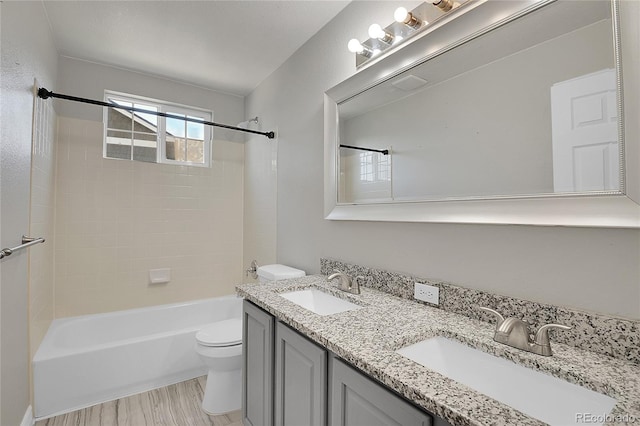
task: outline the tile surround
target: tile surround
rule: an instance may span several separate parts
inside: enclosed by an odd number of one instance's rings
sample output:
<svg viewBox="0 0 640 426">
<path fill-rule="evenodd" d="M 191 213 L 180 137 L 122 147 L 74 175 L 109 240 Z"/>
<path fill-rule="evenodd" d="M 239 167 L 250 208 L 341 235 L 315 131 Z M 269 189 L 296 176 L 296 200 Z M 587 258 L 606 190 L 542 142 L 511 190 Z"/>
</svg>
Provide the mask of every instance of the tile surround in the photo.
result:
<svg viewBox="0 0 640 426">
<path fill-rule="evenodd" d="M 55 188 L 55 173 L 56 151 L 55 146 L 56 124 L 57 117 L 52 103 L 36 98 L 34 105 L 31 177 L 31 187 L 29 235 L 35 237 L 45 237 L 45 243 L 37 245 L 28 250 L 29 260 L 29 332 L 31 357 L 34 355 L 54 317 L 54 247 L 55 243 L 54 232 Z"/>
<path fill-rule="evenodd" d="M 213 163 L 211 168 L 191 167 L 108 159 L 102 158 L 102 142 L 103 126 L 101 122 L 60 117 L 58 121 L 55 237 L 55 317 L 63 317 L 96 313 L 211 297 L 233 293 L 233 283 L 242 280 L 243 198 L 243 144 L 214 140 Z M 149 285 L 148 270 L 157 268 L 171 268 L 171 283 Z"/>
<path fill-rule="evenodd" d="M 550 331 L 551 340 L 604 355 L 640 364 L 640 321 L 627 319 L 523 300 L 458 286 L 445 282 L 366 267 L 326 258 L 321 258 L 321 273 L 327 275 L 335 270 L 339 270 L 353 276 L 362 275 L 365 279 L 363 285 L 403 298 L 413 300 L 413 286 L 415 281 L 437 286 L 440 290 L 440 305 L 425 304 L 475 319 L 492 323 L 496 322 L 492 315 L 478 310 L 474 306 L 485 306 L 496 310 L 506 317 L 511 316 L 524 319 L 530 322 L 536 327 L 549 323 L 558 323 L 572 326 L 571 331 Z"/>
</svg>

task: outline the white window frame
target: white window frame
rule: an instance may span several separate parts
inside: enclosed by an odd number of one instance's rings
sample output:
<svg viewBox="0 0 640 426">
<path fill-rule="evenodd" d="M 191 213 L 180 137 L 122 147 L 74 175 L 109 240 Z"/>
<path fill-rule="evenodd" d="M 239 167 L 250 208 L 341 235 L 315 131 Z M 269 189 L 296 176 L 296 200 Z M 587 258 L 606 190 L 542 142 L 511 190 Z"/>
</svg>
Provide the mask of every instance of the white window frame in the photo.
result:
<svg viewBox="0 0 640 426">
<path fill-rule="evenodd" d="M 122 102 L 139 103 L 143 103 L 157 108 L 158 112 L 188 116 L 200 118 L 204 121 L 213 121 L 213 112 L 209 110 L 199 108 L 120 92 L 104 90 L 104 101 L 109 103 L 109 99 L 115 99 Z M 166 117 L 158 116 L 156 141 L 157 145 L 156 154 L 156 163 L 200 167 L 211 167 L 212 162 L 211 157 L 213 134 L 213 128 L 209 125 L 204 124 L 204 132 L 203 163 L 187 161 L 167 159 L 166 154 Z M 103 158 L 117 160 L 128 160 L 119 158 L 107 157 L 107 141 L 108 119 L 109 108 L 104 108 L 103 113 Z M 130 157 L 128 161 L 138 161 Z"/>
</svg>

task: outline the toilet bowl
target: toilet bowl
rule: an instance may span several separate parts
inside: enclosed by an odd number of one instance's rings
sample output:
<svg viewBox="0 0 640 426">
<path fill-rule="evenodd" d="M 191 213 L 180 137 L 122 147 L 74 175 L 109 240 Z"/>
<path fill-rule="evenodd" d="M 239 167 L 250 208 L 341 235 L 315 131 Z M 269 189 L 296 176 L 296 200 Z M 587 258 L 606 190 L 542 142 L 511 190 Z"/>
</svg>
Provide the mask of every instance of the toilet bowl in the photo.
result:
<svg viewBox="0 0 640 426">
<path fill-rule="evenodd" d="M 196 333 L 196 351 L 208 369 L 206 386 L 201 408 L 207 413 L 215 415 L 226 413 L 240 409 L 241 403 L 242 329 L 242 318 L 233 318 L 209 324 Z"/>
</svg>

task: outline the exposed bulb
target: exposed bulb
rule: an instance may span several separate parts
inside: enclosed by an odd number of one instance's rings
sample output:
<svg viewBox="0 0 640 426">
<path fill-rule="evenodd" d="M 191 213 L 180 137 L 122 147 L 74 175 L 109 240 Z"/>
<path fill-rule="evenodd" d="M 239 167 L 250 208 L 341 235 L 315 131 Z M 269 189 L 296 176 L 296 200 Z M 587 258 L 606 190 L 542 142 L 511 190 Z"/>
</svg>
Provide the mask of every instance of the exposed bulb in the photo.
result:
<svg viewBox="0 0 640 426">
<path fill-rule="evenodd" d="M 368 28 L 368 33 L 371 38 L 380 39 L 381 39 L 385 38 L 386 34 L 382 28 L 379 24 L 373 24 Z"/>
<path fill-rule="evenodd" d="M 407 9 L 403 7 L 398 7 L 394 13 L 394 18 L 397 22 L 402 23 L 406 25 L 415 29 L 419 28 L 423 23 L 426 24 L 428 23 L 425 21 L 423 22 L 416 18 L 412 13 L 407 11 Z"/>
<path fill-rule="evenodd" d="M 369 28 L 368 33 L 370 38 L 377 39 L 385 43 L 392 44 L 394 36 L 388 33 L 378 24 L 372 24 Z"/>
<path fill-rule="evenodd" d="M 347 46 L 349 51 L 353 53 L 363 54 L 364 50 L 364 46 L 359 42 L 359 40 L 354 38 L 349 41 Z"/>
<path fill-rule="evenodd" d="M 407 20 L 409 13 L 406 8 L 402 7 L 400 7 L 395 10 L 394 14 L 394 18 L 396 22 L 403 23 Z"/>
</svg>

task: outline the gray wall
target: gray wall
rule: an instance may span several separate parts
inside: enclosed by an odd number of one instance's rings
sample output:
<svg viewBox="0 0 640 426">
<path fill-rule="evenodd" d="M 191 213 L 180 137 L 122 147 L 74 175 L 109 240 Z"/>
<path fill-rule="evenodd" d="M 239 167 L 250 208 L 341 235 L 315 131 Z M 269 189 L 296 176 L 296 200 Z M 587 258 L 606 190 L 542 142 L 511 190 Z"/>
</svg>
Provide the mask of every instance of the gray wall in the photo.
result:
<svg viewBox="0 0 640 426">
<path fill-rule="evenodd" d="M 397 4 L 393 2 L 353 2 L 257 88 L 247 99 L 246 108 L 249 115 L 258 109 L 264 111 L 268 121 L 278 125 L 277 220 L 276 250 L 278 262 L 305 269 L 309 273 L 319 273 L 319 258 L 323 256 L 452 282 L 460 285 L 527 299 L 636 318 L 640 318 L 640 231 L 616 229 L 402 223 L 348 222 L 323 220 L 323 92 L 355 73 L 354 57 L 346 50 L 346 42 L 353 37 L 366 40 L 366 29 L 371 22 L 390 22 Z"/>
<path fill-rule="evenodd" d="M 29 232 L 30 171 L 32 131 L 33 92 L 34 78 L 51 89 L 56 79 L 57 53 L 52 41 L 42 2 L 14 2 L 1 2 L 1 60 L 2 64 L 0 134 L 1 186 L 1 226 L 2 232 L 0 243 L 2 247 L 13 246 L 20 241 L 20 236 Z M 29 388 L 28 303 L 27 251 L 21 251 L 1 261 L 0 314 L 0 384 L 0 425 L 19 425 L 30 402 Z"/>
<path fill-rule="evenodd" d="M 99 100 L 103 99 L 105 90 L 121 92 L 212 110 L 214 114 L 213 122 L 235 125 L 244 119 L 244 99 L 240 97 L 153 76 L 66 57 L 60 57 L 58 73 L 59 77 L 57 88 L 59 93 Z M 103 122 L 103 108 L 68 101 L 56 100 L 56 110 L 60 116 Z M 214 140 L 243 141 L 244 136 L 240 133 L 214 127 Z"/>
</svg>

